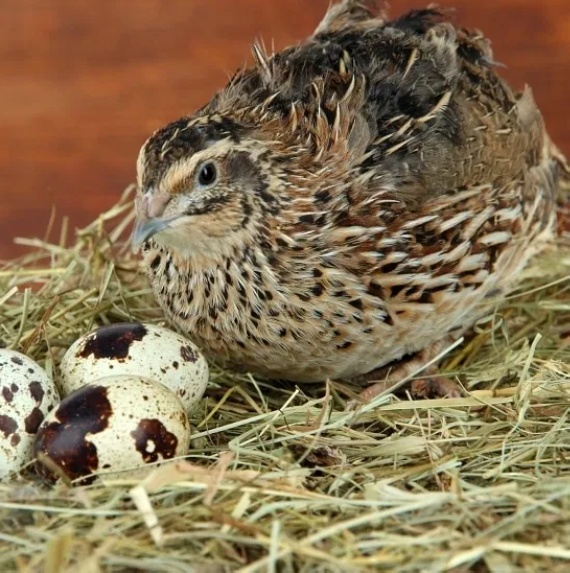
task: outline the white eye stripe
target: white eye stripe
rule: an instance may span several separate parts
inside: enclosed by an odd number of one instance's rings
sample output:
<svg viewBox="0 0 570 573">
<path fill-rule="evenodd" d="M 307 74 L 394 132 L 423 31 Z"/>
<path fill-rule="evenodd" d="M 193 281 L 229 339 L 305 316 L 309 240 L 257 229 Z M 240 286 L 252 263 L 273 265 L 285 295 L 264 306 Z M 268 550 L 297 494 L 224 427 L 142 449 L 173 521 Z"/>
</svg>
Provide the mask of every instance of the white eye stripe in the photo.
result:
<svg viewBox="0 0 570 573">
<path fill-rule="evenodd" d="M 146 170 L 147 165 L 146 156 L 148 141 L 141 147 L 138 155 L 136 164 L 137 184 L 141 188 L 143 177 L 143 175 Z"/>
<path fill-rule="evenodd" d="M 215 163 L 217 159 L 228 154 L 227 153 L 236 146 L 228 138 L 217 142 L 207 149 L 182 158 L 168 167 L 158 184 L 158 187 L 166 192 L 182 188 L 189 183 L 189 177 L 194 177 L 197 184 L 197 179 L 199 171 L 199 166 L 211 162 Z"/>
</svg>

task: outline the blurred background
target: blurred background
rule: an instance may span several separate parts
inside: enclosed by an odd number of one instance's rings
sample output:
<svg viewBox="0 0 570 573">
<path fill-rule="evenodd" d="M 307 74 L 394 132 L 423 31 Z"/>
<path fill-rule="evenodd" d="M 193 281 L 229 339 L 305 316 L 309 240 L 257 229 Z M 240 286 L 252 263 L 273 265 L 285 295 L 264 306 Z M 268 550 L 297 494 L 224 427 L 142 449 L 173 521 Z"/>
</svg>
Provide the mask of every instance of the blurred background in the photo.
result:
<svg viewBox="0 0 570 573">
<path fill-rule="evenodd" d="M 69 215 L 72 229 L 84 225 L 113 205 L 125 187 L 134 180 L 135 161 L 140 145 L 156 127 L 200 107 L 245 60 L 249 60 L 251 42 L 258 37 L 280 49 L 311 34 L 329 4 L 329 0 L 107 0 L 85 3 L 74 0 L 21 0 L 3 3 L 0 36 L 0 260 L 23 252 L 12 243 L 15 236 L 43 237 L 53 206 L 57 211 L 56 231 L 62 216 Z M 570 94 L 570 0 L 439 0 L 440 7 L 456 7 L 456 19 L 464 25 L 479 28 L 492 39 L 496 60 L 508 65 L 501 73 L 517 87 L 530 83 L 553 137 L 566 154 L 570 154 L 570 121 L 567 110 Z M 413 7 L 425 7 L 429 0 L 391 0 L 392 15 Z"/>
</svg>

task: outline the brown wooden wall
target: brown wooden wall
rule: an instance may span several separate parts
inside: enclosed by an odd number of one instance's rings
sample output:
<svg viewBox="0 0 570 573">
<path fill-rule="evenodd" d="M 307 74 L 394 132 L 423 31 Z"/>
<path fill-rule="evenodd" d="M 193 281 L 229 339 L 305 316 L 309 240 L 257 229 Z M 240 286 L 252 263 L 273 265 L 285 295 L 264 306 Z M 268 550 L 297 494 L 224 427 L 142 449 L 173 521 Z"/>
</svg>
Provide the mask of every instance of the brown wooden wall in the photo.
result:
<svg viewBox="0 0 570 573">
<path fill-rule="evenodd" d="M 113 204 L 123 189 L 133 180 L 136 155 L 141 144 L 156 127 L 201 105 L 249 55 L 249 45 L 258 36 L 279 49 L 311 33 L 330 0 L 101 0 L 91 3 L 74 0 L 19 0 L 1 4 L 0 28 L 0 259 L 19 253 L 12 243 L 13 236 L 42 236 L 54 204 L 59 214 L 69 215 L 73 226 L 82 226 Z M 570 155 L 570 0 L 440 0 L 440 6 L 456 7 L 459 22 L 483 30 L 493 41 L 496 59 L 508 65 L 503 74 L 518 86 L 530 83 L 555 140 Z M 427 0 L 392 0 L 392 13 L 427 4 Z"/>
</svg>

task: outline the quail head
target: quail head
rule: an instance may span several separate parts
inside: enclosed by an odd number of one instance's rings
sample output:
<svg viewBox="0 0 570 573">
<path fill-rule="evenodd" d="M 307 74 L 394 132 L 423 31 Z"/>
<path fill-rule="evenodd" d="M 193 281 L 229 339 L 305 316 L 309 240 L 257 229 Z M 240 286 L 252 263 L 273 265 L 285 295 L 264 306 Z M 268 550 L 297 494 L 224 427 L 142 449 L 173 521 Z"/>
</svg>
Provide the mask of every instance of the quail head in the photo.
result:
<svg viewBox="0 0 570 573">
<path fill-rule="evenodd" d="M 308 382 L 340 379 L 379 380 L 391 366 L 400 376 L 411 363 L 429 361 L 436 351 L 469 328 L 514 286 L 526 262 L 552 238 L 555 225 L 555 197 L 566 163 L 549 139 L 529 88 L 517 94 L 497 74 L 489 42 L 479 33 L 454 26 L 444 13 L 432 8 L 413 11 L 391 21 L 368 3 L 346 0 L 331 7 L 312 36 L 300 44 L 271 55 L 254 46 L 255 66 L 238 72 L 203 108 L 156 131 L 143 145 L 138 160 L 138 188 L 134 242 L 142 246 L 154 293 L 165 313 L 215 361 L 269 378 Z M 377 384 L 362 394 L 368 399 L 383 386 Z M 440 394 L 452 392 L 444 382 L 437 388 Z"/>
</svg>

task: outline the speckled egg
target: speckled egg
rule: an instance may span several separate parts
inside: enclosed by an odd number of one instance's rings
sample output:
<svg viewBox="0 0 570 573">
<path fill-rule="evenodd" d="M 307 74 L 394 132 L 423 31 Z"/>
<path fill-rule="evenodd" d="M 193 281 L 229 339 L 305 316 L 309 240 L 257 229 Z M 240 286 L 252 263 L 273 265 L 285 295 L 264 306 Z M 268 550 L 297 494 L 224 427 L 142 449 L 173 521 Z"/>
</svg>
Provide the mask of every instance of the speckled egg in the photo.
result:
<svg viewBox="0 0 570 573">
<path fill-rule="evenodd" d="M 162 383 L 178 395 L 188 412 L 204 393 L 209 377 L 208 365 L 204 357 L 195 345 L 185 338 L 170 330 L 153 325 L 137 323 L 118 323 L 102 327 L 74 342 L 63 357 L 60 368 L 61 375 L 60 388 L 64 396 L 86 384 L 107 376 L 120 375 L 131 375 L 143 377 Z"/>
<path fill-rule="evenodd" d="M 86 385 L 70 394 L 49 415 L 39 429 L 34 444 L 37 473 L 54 482 L 60 472 L 72 480 L 78 479 L 81 484 L 92 483 L 96 478 L 95 474 L 106 474 L 112 477 L 130 477 L 137 476 L 146 471 L 145 465 L 170 459 L 187 454 L 190 438 L 190 425 L 183 405 L 177 396 L 164 385 L 146 379 L 126 375 L 106 378 Z M 114 472 L 125 472 L 117 476 Z"/>
<path fill-rule="evenodd" d="M 45 417 L 59 402 L 59 396 L 56 387 L 45 371 L 30 358 L 16 351 L 4 349 L 0 349 L 0 480 L 17 471 L 32 458 L 32 446 L 35 434 Z"/>
</svg>

